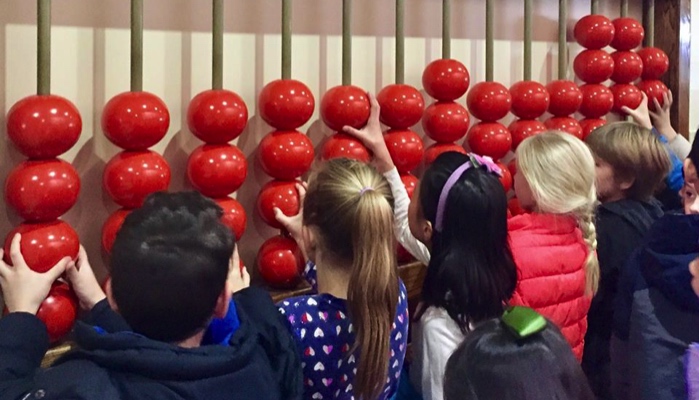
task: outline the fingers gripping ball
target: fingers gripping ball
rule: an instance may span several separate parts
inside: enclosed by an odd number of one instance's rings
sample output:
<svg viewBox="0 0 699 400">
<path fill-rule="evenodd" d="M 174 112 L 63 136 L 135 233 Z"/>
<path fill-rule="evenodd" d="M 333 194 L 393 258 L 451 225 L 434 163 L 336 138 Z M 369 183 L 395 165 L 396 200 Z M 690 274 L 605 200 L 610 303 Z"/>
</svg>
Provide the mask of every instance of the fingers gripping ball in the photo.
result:
<svg viewBox="0 0 699 400">
<path fill-rule="evenodd" d="M 421 138 L 414 132 L 410 130 L 390 130 L 384 136 L 385 141 L 390 155 L 399 172 L 402 173 L 407 173 L 415 169 L 421 163 L 424 153 L 424 146 Z"/>
<path fill-rule="evenodd" d="M 313 161 L 315 154 L 313 144 L 308 136 L 296 131 L 276 131 L 265 136 L 258 146 L 258 157 L 263 170 L 269 175 L 276 179 L 287 180 L 295 179 L 299 177 L 309 170 Z"/>
<path fill-rule="evenodd" d="M 587 15 L 579 20 L 574 27 L 574 36 L 577 42 L 583 47 L 587 49 L 601 49 L 609 45 L 613 41 L 615 30 L 611 20 L 602 15 Z"/>
<path fill-rule="evenodd" d="M 462 138 L 467 134 L 470 124 L 470 118 L 468 113 L 462 105 L 454 102 L 436 102 L 428 107 L 425 111 L 422 121 L 422 125 L 426 135 L 438 143 L 448 143 L 456 141 Z"/>
<path fill-rule="evenodd" d="M 42 303 L 36 314 L 37 318 L 41 320 L 46 325 L 50 342 L 55 343 L 64 338 L 71 330 L 76 320 L 78 312 L 78 301 L 77 297 L 70 287 L 66 284 L 61 282 L 55 282 L 52 287 L 47 297 Z"/>
<path fill-rule="evenodd" d="M 336 133 L 327 139 L 323 146 L 321 157 L 325 161 L 337 158 L 347 158 L 361 161 L 366 163 L 370 161 L 371 156 L 368 150 L 360 141 L 349 135 L 342 133 Z"/>
<path fill-rule="evenodd" d="M 661 106 L 664 104 L 663 95 L 668 92 L 667 86 L 662 82 L 658 80 L 654 80 L 646 81 L 645 80 L 638 83 L 637 86 L 641 91 L 645 93 L 648 98 L 648 106 L 651 111 L 655 111 L 656 108 L 652 99 L 656 99 Z"/>
<path fill-rule="evenodd" d="M 215 199 L 216 203 L 223 209 L 223 215 L 221 220 L 232 232 L 235 235 L 236 241 L 239 241 L 245 232 L 247 223 L 247 217 L 243 206 L 235 199 L 228 197 L 220 199 Z"/>
<path fill-rule="evenodd" d="M 77 201 L 81 186 L 79 176 L 71 164 L 58 159 L 51 159 L 43 161 L 25 161 L 16 166 L 10 173 L 5 184 L 5 195 L 7 203 L 24 219 L 31 222 L 51 221 L 61 216 L 74 206 Z"/>
<path fill-rule="evenodd" d="M 187 165 L 187 177 L 194 188 L 206 196 L 215 198 L 227 196 L 237 190 L 243 183 L 247 175 L 247 161 L 241 150 L 235 146 L 225 144 L 223 145 L 203 145 L 199 147 L 190 155 Z"/>
<path fill-rule="evenodd" d="M 565 80 L 559 80 L 551 82 L 547 86 L 547 90 L 550 95 L 549 111 L 553 116 L 562 117 L 570 115 L 578 111 L 583 99 L 583 95 L 578 86 L 574 82 Z"/>
<path fill-rule="evenodd" d="M 512 103 L 512 98 L 508 89 L 500 83 L 494 82 L 481 82 L 474 86 L 469 92 L 467 98 L 467 106 L 470 113 L 479 120 L 486 122 L 493 122 L 503 118 L 509 113 Z"/>
<path fill-rule="evenodd" d="M 28 267 L 37 272 L 43 273 L 49 270 L 57 263 L 65 257 L 76 259 L 78 255 L 80 244 L 78 235 L 72 227 L 63 221 L 58 220 L 53 222 L 43 223 L 24 223 L 19 225 L 7 235 L 4 245 L 4 261 L 11 265 L 10 252 L 10 246 L 13 238 L 17 233 L 21 234 L 20 250 Z"/>
<path fill-rule="evenodd" d="M 275 80 L 266 85 L 260 93 L 258 103 L 260 115 L 265 122 L 276 129 L 281 130 L 294 130 L 305 124 L 312 116 L 315 106 L 315 99 L 310 89 L 300 81 L 288 79 L 289 80 Z"/>
<path fill-rule="evenodd" d="M 418 90 L 411 86 L 402 84 L 388 85 L 378 93 L 377 100 L 380 105 L 380 121 L 392 129 L 405 130 L 419 123 L 425 108 L 424 99 Z"/>
<path fill-rule="evenodd" d="M 116 154 L 107 164 L 103 173 L 103 185 L 106 191 L 113 200 L 122 207 L 131 208 L 140 207 L 147 196 L 155 192 L 167 190 L 170 182 L 171 175 L 169 166 L 163 156 L 151 151 L 141 151 L 135 152 L 127 151 Z"/>
<path fill-rule="evenodd" d="M 224 144 L 240 136 L 247 125 L 248 115 L 247 107 L 241 97 L 232 91 L 224 90 L 207 90 L 194 97 L 190 103 L 187 112 L 187 121 L 190 131 L 198 138 L 208 144 Z"/>
<path fill-rule="evenodd" d="M 304 266 L 302 254 L 296 242 L 292 239 L 280 236 L 269 238 L 264 242 L 259 250 L 257 258 L 257 265 L 260 275 L 269 286 L 279 289 L 288 289 L 297 286 L 301 279 L 301 274 Z"/>
<path fill-rule="evenodd" d="M 582 140 L 583 132 L 579 122 L 573 118 L 569 117 L 553 117 L 544 122 L 547 129 L 560 131 L 566 133 L 568 133 Z"/>
<path fill-rule="evenodd" d="M 502 124 L 495 122 L 482 122 L 473 126 L 469 132 L 467 142 L 470 149 L 477 154 L 491 157 L 495 160 L 498 160 L 506 155 L 512 149 L 512 138 L 508 129 Z"/>
<path fill-rule="evenodd" d="M 425 166 L 431 165 L 437 157 L 446 152 L 457 152 L 463 154 L 467 154 L 466 150 L 462 146 L 452 143 L 435 143 L 426 149 L 424 156 L 424 162 Z"/>
<path fill-rule="evenodd" d="M 370 103 L 366 92 L 357 86 L 345 85 L 343 86 L 337 86 L 328 90 L 321 101 L 320 111 L 322 119 L 329 128 L 334 131 L 340 131 L 345 126 L 350 126 L 359 129 L 366 125 L 370 115 Z"/>
<path fill-rule="evenodd" d="M 102 246 L 106 253 L 110 254 L 117 235 L 125 219 L 132 210 L 120 209 L 111 214 L 105 222 L 102 228 L 102 235 L 101 240 Z"/>
<path fill-rule="evenodd" d="M 470 75 L 467 69 L 461 62 L 451 59 L 440 59 L 432 62 L 425 69 L 422 76 L 422 83 L 425 90 L 430 96 L 439 101 L 453 101 L 463 96 L 466 92 L 470 84 Z"/>
<path fill-rule="evenodd" d="M 145 150 L 159 142 L 167 133 L 170 122 L 170 116 L 166 104 L 157 96 L 148 92 L 125 92 L 114 97 L 105 105 L 102 116 L 102 128 L 107 138 L 114 144 L 126 150 Z"/>
<path fill-rule="evenodd" d="M 78 109 L 67 99 L 52 95 L 28 96 L 14 104 L 7 114 L 7 132 L 8 136 L 22 154 L 32 159 L 46 159 L 56 157 L 66 152 L 77 143 L 82 129 L 82 121 Z"/>
<path fill-rule="evenodd" d="M 284 215 L 290 216 L 298 214 L 300 207 L 300 201 L 298 192 L 296 188 L 297 181 L 281 181 L 273 180 L 264 185 L 260 191 L 257 200 L 257 211 L 263 221 L 272 227 L 278 229 L 284 228 L 275 218 L 274 209 L 279 208 Z"/>
<path fill-rule="evenodd" d="M 632 84 L 617 84 L 610 87 L 612 93 L 614 98 L 614 105 L 612 109 L 615 113 L 623 114 L 622 107 L 627 107 L 631 109 L 637 109 L 643 100 L 642 91 Z"/>
</svg>

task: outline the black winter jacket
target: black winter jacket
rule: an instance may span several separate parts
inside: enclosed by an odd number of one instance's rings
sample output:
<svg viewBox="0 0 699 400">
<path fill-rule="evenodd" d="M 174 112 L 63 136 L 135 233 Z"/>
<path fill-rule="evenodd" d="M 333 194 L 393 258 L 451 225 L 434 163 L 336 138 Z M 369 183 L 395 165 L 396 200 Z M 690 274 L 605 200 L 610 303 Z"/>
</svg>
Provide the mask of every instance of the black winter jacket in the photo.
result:
<svg viewBox="0 0 699 400">
<path fill-rule="evenodd" d="M 0 320 L 0 400 L 25 399 L 193 399 L 270 399 L 300 399 L 303 392 L 301 368 L 295 345 L 268 294 L 261 289 L 249 288 L 234 295 L 240 326 L 230 339 L 228 346 L 211 345 L 190 349 L 152 340 L 132 332 L 121 318 L 109 309 L 106 300 L 94 307 L 90 315 L 92 323 L 98 323 L 99 328 L 82 322 L 76 324 L 74 334 L 78 349 L 64 356 L 49 369 L 39 369 L 40 363 L 49 345 L 45 325 L 33 315 L 13 312 Z"/>
</svg>

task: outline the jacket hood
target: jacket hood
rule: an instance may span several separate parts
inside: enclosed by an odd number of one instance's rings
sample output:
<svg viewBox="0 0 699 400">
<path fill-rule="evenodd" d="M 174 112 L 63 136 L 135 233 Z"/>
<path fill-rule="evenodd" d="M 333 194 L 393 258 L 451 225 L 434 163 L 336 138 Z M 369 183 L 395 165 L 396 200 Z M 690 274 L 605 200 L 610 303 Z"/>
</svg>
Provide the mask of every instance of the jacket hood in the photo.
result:
<svg viewBox="0 0 699 400">
<path fill-rule="evenodd" d="M 661 204 L 655 199 L 648 201 L 641 201 L 625 199 L 623 200 L 606 203 L 601 204 L 598 209 L 598 213 L 610 213 L 615 215 L 622 219 L 640 233 L 646 233 L 655 220 L 663 216 L 663 212 Z"/>
<path fill-rule="evenodd" d="M 652 226 L 647 237 L 643 251 L 643 260 L 641 266 L 643 275 L 649 285 L 660 290 L 664 296 L 679 308 L 688 311 L 699 313 L 699 299 L 691 287 L 691 275 L 688 269 L 689 263 L 699 255 L 699 215 L 665 215 Z"/>
</svg>

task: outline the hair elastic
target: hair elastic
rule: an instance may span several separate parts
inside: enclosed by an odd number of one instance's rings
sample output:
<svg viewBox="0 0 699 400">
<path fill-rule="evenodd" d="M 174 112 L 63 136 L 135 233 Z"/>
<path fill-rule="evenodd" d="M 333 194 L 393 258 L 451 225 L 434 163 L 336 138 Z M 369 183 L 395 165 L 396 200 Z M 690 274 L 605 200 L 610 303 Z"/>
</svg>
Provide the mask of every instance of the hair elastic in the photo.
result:
<svg viewBox="0 0 699 400">
<path fill-rule="evenodd" d="M 444 216 L 448 195 L 451 190 L 463 173 L 474 166 L 479 167 L 484 167 L 489 172 L 502 177 L 502 170 L 490 157 L 480 156 L 469 152 L 469 161 L 467 161 L 452 173 L 443 187 L 439 198 L 436 215 L 435 227 L 435 231 L 442 232 Z"/>
<path fill-rule="evenodd" d="M 371 187 L 364 187 L 359 191 L 359 195 L 361 196 L 367 192 L 369 191 L 373 191 L 375 189 Z"/>
<path fill-rule="evenodd" d="M 507 309 L 501 318 L 501 320 L 512 334 L 516 336 L 516 338 L 521 339 L 531 336 L 544 330 L 548 323 L 544 317 L 533 309 L 526 307 L 517 306 Z"/>
</svg>

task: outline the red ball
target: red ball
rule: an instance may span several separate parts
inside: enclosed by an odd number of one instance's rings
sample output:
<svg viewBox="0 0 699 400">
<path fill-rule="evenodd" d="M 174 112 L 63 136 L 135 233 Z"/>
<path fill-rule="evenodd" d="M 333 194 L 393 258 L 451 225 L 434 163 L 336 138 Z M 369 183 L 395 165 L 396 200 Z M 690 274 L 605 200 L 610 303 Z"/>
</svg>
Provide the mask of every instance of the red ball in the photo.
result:
<svg viewBox="0 0 699 400">
<path fill-rule="evenodd" d="M 25 220 L 32 222 L 41 222 L 55 220 L 74 206 L 77 201 L 81 186 L 79 176 L 71 164 L 58 159 L 51 159 L 43 161 L 25 161 L 16 166 L 10 173 L 5 183 L 5 194 L 7 203 Z"/>
<path fill-rule="evenodd" d="M 615 33 L 614 38 L 611 43 L 612 47 L 617 50 L 631 50 L 636 48 L 641 45 L 644 37 L 644 29 L 641 23 L 635 19 L 626 17 L 614 19 L 612 22 L 615 28 Z"/>
<path fill-rule="evenodd" d="M 446 152 L 457 152 L 463 154 L 467 154 L 466 150 L 461 146 L 457 144 L 453 143 L 435 143 L 429 147 L 425 150 L 424 159 L 424 163 L 426 167 L 432 164 L 437 157 Z"/>
<path fill-rule="evenodd" d="M 507 167 L 509 171 L 513 177 L 516 175 L 517 171 L 517 167 L 516 158 L 514 158 L 508 163 Z"/>
<path fill-rule="evenodd" d="M 398 263 L 400 264 L 404 264 L 409 263 L 415 261 L 415 259 L 402 245 L 398 244 L 396 254 Z"/>
<path fill-rule="evenodd" d="M 370 103 L 366 91 L 356 86 L 346 85 L 333 87 L 325 94 L 321 102 L 320 111 L 322 120 L 332 131 L 341 131 L 344 126 L 350 126 L 359 129 L 366 125 L 370 115 Z"/>
<path fill-rule="evenodd" d="M 623 114 L 622 107 L 625 106 L 631 109 L 636 109 L 643 102 L 642 91 L 632 84 L 617 84 L 610 87 L 610 89 L 614 97 L 614 106 L 612 110 L 617 113 Z"/>
<path fill-rule="evenodd" d="M 526 212 L 521 206 L 518 199 L 515 196 L 508 201 L 508 209 L 511 213 L 513 217 L 518 215 L 525 214 Z"/>
<path fill-rule="evenodd" d="M 246 127 L 248 118 L 248 110 L 242 98 L 234 92 L 226 90 L 207 90 L 194 97 L 190 103 L 187 112 L 187 121 L 189 129 L 196 137 L 208 144 L 224 144 L 240 136 Z"/>
<path fill-rule="evenodd" d="M 170 117 L 166 104 L 157 96 L 148 92 L 124 92 L 114 97 L 105 105 L 102 116 L 101 125 L 106 137 L 114 144 L 126 150 L 145 150 L 154 145 L 164 138 L 168 130 L 170 122 Z"/>
<path fill-rule="evenodd" d="M 583 134 L 582 127 L 578 121 L 573 118 L 569 117 L 553 117 L 544 122 L 547 129 L 559 131 L 570 134 L 582 140 Z"/>
<path fill-rule="evenodd" d="M 304 264 L 303 256 L 296 242 L 292 239 L 280 236 L 276 236 L 265 241 L 260 248 L 257 257 L 257 266 L 261 277 L 270 287 L 278 289 L 289 289 L 297 286 L 301 279 L 301 274 L 303 270 Z"/>
<path fill-rule="evenodd" d="M 532 81 L 520 81 L 511 86 L 510 91 L 512 99 L 512 113 L 516 116 L 522 119 L 534 119 L 539 117 L 545 113 L 549 106 L 550 98 L 545 86 L 540 83 Z"/>
<path fill-rule="evenodd" d="M 669 70 L 669 59 L 666 53 L 661 49 L 654 47 L 646 47 L 638 50 L 637 53 L 641 59 L 643 64 L 643 72 L 641 76 L 642 80 L 657 80 Z"/>
<path fill-rule="evenodd" d="M 275 131 L 265 136 L 259 145 L 258 152 L 258 158 L 263 170 L 269 175 L 276 179 L 287 180 L 295 179 L 299 177 L 309 170 L 314 159 L 315 153 L 313 144 L 309 137 L 297 131 Z"/>
<path fill-rule="evenodd" d="M 503 186 L 505 192 L 509 192 L 513 187 L 513 176 L 506 165 L 498 161 L 497 164 L 500 168 L 502 172 L 502 176 L 498 177 L 500 181 Z"/>
<path fill-rule="evenodd" d="M 482 82 L 475 85 L 469 92 L 467 98 L 467 106 L 470 113 L 478 119 L 484 122 L 491 122 L 496 121 L 504 117 L 509 113 L 512 103 L 512 98 L 507 88 L 501 84 L 496 82 Z"/>
<path fill-rule="evenodd" d="M 243 206 L 235 199 L 228 197 L 216 199 L 216 203 L 223 209 L 223 214 L 221 221 L 223 224 L 230 228 L 235 237 L 236 241 L 239 241 L 245 232 L 247 223 L 247 217 Z"/>
<path fill-rule="evenodd" d="M 284 181 L 272 180 L 262 187 L 258 196 L 256 205 L 258 213 L 264 222 L 276 229 L 282 229 L 283 227 L 276 219 L 274 213 L 274 208 L 279 208 L 286 216 L 293 216 L 298 214 L 300 207 L 300 200 L 298 192 L 296 188 L 297 181 Z"/>
<path fill-rule="evenodd" d="M 574 82 L 566 80 L 558 80 L 549 83 L 546 87 L 550 95 L 549 113 L 555 116 L 561 117 L 570 115 L 577 112 L 582 102 L 582 93 L 579 88 Z"/>
<path fill-rule="evenodd" d="M 443 143 L 448 143 L 456 141 L 462 138 L 468 131 L 470 124 L 470 118 L 468 112 L 461 104 L 453 102 L 435 102 L 426 109 L 422 120 L 422 124 L 425 134 L 436 142 Z"/>
<path fill-rule="evenodd" d="M 322 149 L 321 156 L 322 160 L 329 160 L 337 158 L 347 158 L 356 160 L 367 163 L 371 160 L 371 155 L 365 146 L 357 139 L 349 135 L 342 133 L 336 133 L 328 138 L 325 142 Z"/>
<path fill-rule="evenodd" d="M 141 206 L 146 198 L 152 193 L 167 190 L 170 183 L 171 173 L 167 162 L 160 154 L 150 151 L 124 151 L 114 156 L 105 167 L 103 174 L 103 186 L 108 195 L 119 205 L 126 208 L 137 208 Z"/>
<path fill-rule="evenodd" d="M 315 106 L 315 100 L 311 91 L 306 85 L 301 82 L 296 80 L 287 79 L 285 80 L 276 80 L 269 83 L 264 87 L 260 93 L 258 100 L 259 111 L 262 118 L 266 123 L 278 130 L 294 130 L 302 126 L 312 117 Z"/>
<path fill-rule="evenodd" d="M 110 215 L 103 225 L 102 230 L 101 244 L 106 253 L 110 254 L 117 235 L 125 219 L 131 211 L 127 209 L 119 209 Z"/>
<path fill-rule="evenodd" d="M 8 136 L 22 154 L 32 159 L 46 159 L 56 157 L 66 152 L 77 143 L 82 129 L 82 121 L 78 109 L 68 100 L 59 96 L 51 95 L 28 96 L 14 104 L 7 114 L 7 132 Z"/>
<path fill-rule="evenodd" d="M 611 90 L 606 86 L 599 84 L 585 84 L 580 87 L 580 89 L 583 94 L 583 101 L 579 110 L 582 115 L 588 118 L 599 118 L 609 113 L 612 109 L 614 105 L 614 96 Z"/>
<path fill-rule="evenodd" d="M 451 59 L 439 59 L 430 63 L 423 72 L 422 79 L 422 83 L 425 90 L 430 96 L 439 101 L 453 101 L 463 96 L 466 92 L 470 84 L 470 76 L 468 70 L 461 62 Z"/>
<path fill-rule="evenodd" d="M 544 124 L 537 120 L 515 120 L 509 125 L 508 129 L 510 132 L 512 139 L 512 151 L 516 150 L 520 143 L 527 138 L 547 130 Z"/>
<path fill-rule="evenodd" d="M 506 155 L 512 147 L 512 137 L 508 129 L 502 124 L 495 122 L 481 122 L 472 127 L 468 134 L 467 142 L 470 149 L 477 154 L 491 157 L 495 160 L 498 160 Z"/>
<path fill-rule="evenodd" d="M 613 40 L 615 31 L 614 26 L 608 18 L 602 15 L 587 15 L 579 20 L 574 27 L 574 36 L 577 42 L 583 47 L 589 49 L 601 49 L 609 45 Z"/>
<path fill-rule="evenodd" d="M 400 173 L 407 173 L 415 169 L 421 163 L 424 153 L 424 148 L 422 139 L 414 132 L 410 130 L 390 130 L 384 135 L 384 139 L 388 148 L 389 153 L 395 165 Z"/>
<path fill-rule="evenodd" d="M 401 179 L 403 183 L 408 194 L 408 197 L 412 199 L 412 197 L 416 188 L 419 183 L 419 182 L 418 178 L 411 174 L 407 173 L 408 174 L 401 174 Z"/>
<path fill-rule="evenodd" d="M 589 134 L 598 128 L 602 126 L 606 125 L 607 121 L 604 119 L 584 119 L 579 121 L 581 128 L 582 126 L 583 134 L 582 139 L 585 140 Z"/>
<path fill-rule="evenodd" d="M 585 50 L 577 55 L 574 60 L 574 72 L 583 82 L 590 83 L 600 83 L 609 79 L 614 72 L 614 61 L 608 53 L 602 50 Z"/>
<path fill-rule="evenodd" d="M 55 343 L 64 338 L 72 329 L 78 314 L 78 301 L 77 297 L 70 287 L 66 283 L 60 282 L 55 282 L 52 286 L 47 297 L 41 304 L 36 315 L 46 326 L 50 342 Z"/>
<path fill-rule="evenodd" d="M 22 235 L 20 245 L 21 252 L 29 268 L 39 273 L 43 273 L 48 271 L 63 258 L 68 257 L 75 260 L 78 255 L 80 244 L 78 235 L 73 228 L 64 221 L 58 220 L 47 223 L 23 223 L 14 228 L 6 237 L 4 245 L 4 261 L 11 265 L 10 248 L 13 237 L 18 233 Z"/>
<path fill-rule="evenodd" d="M 203 145 L 194 150 L 189 157 L 187 165 L 187 177 L 194 188 L 206 196 L 215 198 L 224 197 L 238 190 L 245 180 L 248 166 L 245 156 L 239 148 L 235 146 L 225 144 L 223 145 Z"/>
<path fill-rule="evenodd" d="M 611 56 L 614 62 L 614 71 L 610 79 L 616 83 L 630 83 L 637 80 L 642 74 L 644 67 L 643 62 L 640 56 L 634 52 L 630 51 L 617 51 L 611 54 Z"/>
<path fill-rule="evenodd" d="M 424 100 L 420 92 L 415 88 L 411 86 L 402 84 L 388 85 L 378 93 L 377 100 L 381 108 L 380 117 L 381 122 L 393 129 L 405 130 L 417 124 L 421 118 L 425 108 Z"/>
<path fill-rule="evenodd" d="M 648 98 L 648 105 L 650 110 L 655 112 L 655 106 L 653 100 L 654 98 L 658 100 L 659 104 L 662 106 L 664 101 L 663 98 L 663 94 L 667 93 L 668 89 L 666 85 L 662 82 L 658 80 L 651 80 L 649 81 L 645 80 L 638 83 L 637 86 L 641 91 L 645 93 Z"/>
</svg>

